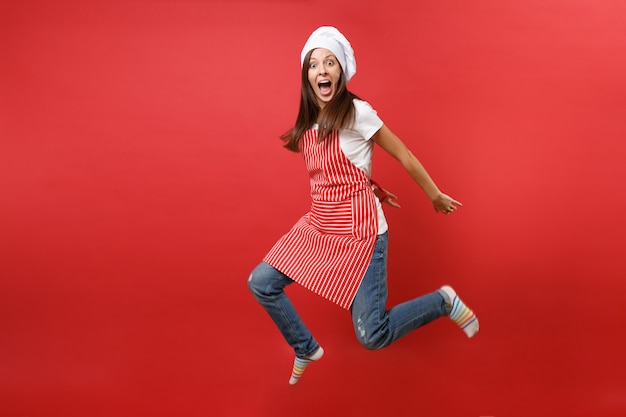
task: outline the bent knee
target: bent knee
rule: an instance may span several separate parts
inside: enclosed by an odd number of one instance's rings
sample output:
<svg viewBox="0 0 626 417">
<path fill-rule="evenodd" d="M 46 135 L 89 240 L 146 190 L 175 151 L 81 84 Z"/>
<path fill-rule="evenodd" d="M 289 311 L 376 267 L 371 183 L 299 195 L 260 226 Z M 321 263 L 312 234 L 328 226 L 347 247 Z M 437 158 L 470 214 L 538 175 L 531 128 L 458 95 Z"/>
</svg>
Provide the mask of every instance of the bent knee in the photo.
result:
<svg viewBox="0 0 626 417">
<path fill-rule="evenodd" d="M 361 337 L 357 337 L 359 341 L 359 342 L 365 349 L 370 350 L 378 350 L 386 346 L 385 340 L 383 337 L 377 336 L 378 337 L 365 338 Z"/>
<path fill-rule="evenodd" d="M 262 286 L 263 288 L 261 276 L 259 272 L 259 267 L 256 267 L 250 274 L 247 281 L 248 287 L 251 292 L 256 296 L 262 294 Z"/>
<path fill-rule="evenodd" d="M 276 281 L 276 271 L 272 267 L 267 264 L 262 262 L 250 274 L 247 281 L 249 289 L 256 297 L 268 295 L 272 290 L 273 283 Z"/>
<path fill-rule="evenodd" d="M 388 340 L 389 338 L 387 332 L 384 331 L 384 328 L 372 329 L 367 328 L 361 320 L 359 319 L 356 324 L 355 328 L 356 336 L 359 342 L 365 349 L 370 350 L 377 350 L 382 348 L 388 345 Z"/>
</svg>

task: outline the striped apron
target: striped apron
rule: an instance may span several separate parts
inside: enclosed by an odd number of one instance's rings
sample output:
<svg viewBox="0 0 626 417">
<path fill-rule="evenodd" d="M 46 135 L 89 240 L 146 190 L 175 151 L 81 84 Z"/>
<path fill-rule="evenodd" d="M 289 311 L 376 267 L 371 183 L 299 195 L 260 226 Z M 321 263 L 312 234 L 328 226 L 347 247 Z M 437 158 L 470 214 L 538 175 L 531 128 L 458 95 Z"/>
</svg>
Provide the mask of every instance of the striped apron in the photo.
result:
<svg viewBox="0 0 626 417">
<path fill-rule="evenodd" d="M 378 221 L 375 197 L 367 174 L 350 162 L 341 149 L 337 130 L 321 143 L 317 143 L 317 129 L 306 130 L 301 142 L 301 150 L 310 178 L 312 203 L 310 211 L 301 218 L 288 233 L 281 237 L 265 257 L 265 261 L 301 285 L 346 309 L 350 307 L 369 264 L 377 237 Z"/>
</svg>

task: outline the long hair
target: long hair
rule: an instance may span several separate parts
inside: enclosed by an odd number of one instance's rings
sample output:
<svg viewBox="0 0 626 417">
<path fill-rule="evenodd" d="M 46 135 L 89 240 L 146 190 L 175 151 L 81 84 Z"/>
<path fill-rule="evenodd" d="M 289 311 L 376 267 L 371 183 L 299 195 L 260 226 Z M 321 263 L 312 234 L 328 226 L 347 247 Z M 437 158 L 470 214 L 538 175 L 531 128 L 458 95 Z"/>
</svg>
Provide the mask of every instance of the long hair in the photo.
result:
<svg viewBox="0 0 626 417">
<path fill-rule="evenodd" d="M 308 80 L 309 61 L 312 51 L 308 51 L 303 61 L 301 79 L 301 93 L 299 109 L 294 127 L 279 137 L 284 141 L 284 147 L 295 152 L 300 152 L 299 143 L 305 131 L 311 128 L 316 121 L 318 125 L 318 142 L 325 140 L 333 131 L 351 126 L 354 120 L 354 111 L 353 99 L 359 98 L 347 89 L 343 68 L 338 82 L 337 91 L 333 98 L 321 110 L 314 91 Z"/>
</svg>

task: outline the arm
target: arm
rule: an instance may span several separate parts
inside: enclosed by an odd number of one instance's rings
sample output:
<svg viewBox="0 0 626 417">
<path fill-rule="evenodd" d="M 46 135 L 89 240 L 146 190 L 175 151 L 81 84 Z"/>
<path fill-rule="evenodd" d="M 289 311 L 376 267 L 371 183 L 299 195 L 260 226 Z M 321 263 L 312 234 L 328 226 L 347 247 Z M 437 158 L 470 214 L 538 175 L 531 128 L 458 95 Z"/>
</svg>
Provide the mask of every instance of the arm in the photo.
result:
<svg viewBox="0 0 626 417">
<path fill-rule="evenodd" d="M 405 145 L 390 129 L 384 125 L 373 135 L 372 140 L 397 160 L 398 160 L 412 178 L 422 189 L 432 202 L 436 212 L 442 212 L 445 214 L 450 214 L 463 204 L 453 199 L 440 191 L 423 166 Z"/>
</svg>

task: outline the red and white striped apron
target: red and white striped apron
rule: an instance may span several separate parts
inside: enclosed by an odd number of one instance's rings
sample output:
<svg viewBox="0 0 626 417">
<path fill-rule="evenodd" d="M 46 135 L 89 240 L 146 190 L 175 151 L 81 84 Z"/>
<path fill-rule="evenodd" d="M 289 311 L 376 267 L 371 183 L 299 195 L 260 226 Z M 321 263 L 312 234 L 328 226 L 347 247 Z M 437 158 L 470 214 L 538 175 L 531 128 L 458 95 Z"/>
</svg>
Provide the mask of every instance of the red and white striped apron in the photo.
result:
<svg viewBox="0 0 626 417">
<path fill-rule="evenodd" d="M 310 212 L 306 214 L 278 241 L 264 258 L 266 262 L 306 288 L 326 298 L 344 308 L 349 309 L 369 264 L 377 237 L 378 221 L 375 197 L 366 173 L 352 164 L 341 150 L 337 130 L 321 143 L 317 143 L 317 129 L 306 130 L 301 142 L 301 150 L 310 178 L 312 203 Z"/>
</svg>

